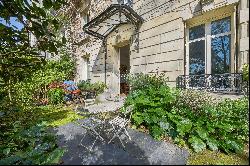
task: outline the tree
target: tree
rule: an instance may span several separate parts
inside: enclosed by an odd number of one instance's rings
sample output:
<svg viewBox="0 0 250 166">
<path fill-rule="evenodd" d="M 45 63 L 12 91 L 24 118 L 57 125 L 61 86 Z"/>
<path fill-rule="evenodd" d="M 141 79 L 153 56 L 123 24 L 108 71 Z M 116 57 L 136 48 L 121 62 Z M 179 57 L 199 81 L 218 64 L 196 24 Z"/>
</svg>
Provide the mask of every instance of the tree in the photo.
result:
<svg viewBox="0 0 250 166">
<path fill-rule="evenodd" d="M 1 23 L 0 21 L 0 81 L 4 83 L 0 85 L 1 87 L 8 90 L 10 102 L 11 100 L 11 88 L 12 84 L 24 78 L 29 75 L 33 71 L 37 69 L 44 62 L 44 58 L 41 55 L 41 51 L 44 51 L 58 53 L 58 48 L 60 48 L 66 41 L 65 37 L 60 37 L 60 28 L 63 22 L 53 14 L 64 5 L 68 5 L 62 0 L 0 0 L 0 18 L 4 19 L 7 24 Z M 16 18 L 17 21 L 23 24 L 23 28 L 19 29 L 17 27 L 8 25 L 10 22 L 11 18 Z M 36 39 L 36 45 L 32 46 L 30 44 L 30 35 L 34 35 Z"/>
</svg>

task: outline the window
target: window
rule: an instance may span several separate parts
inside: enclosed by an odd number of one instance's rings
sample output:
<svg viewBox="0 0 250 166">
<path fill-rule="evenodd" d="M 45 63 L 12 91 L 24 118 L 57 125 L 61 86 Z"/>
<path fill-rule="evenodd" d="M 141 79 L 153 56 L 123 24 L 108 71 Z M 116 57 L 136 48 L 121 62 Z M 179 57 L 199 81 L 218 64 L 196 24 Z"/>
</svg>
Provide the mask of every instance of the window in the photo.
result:
<svg viewBox="0 0 250 166">
<path fill-rule="evenodd" d="M 188 29 L 188 33 L 187 54 L 187 59 L 188 65 L 187 70 L 189 75 L 213 74 L 219 74 L 230 73 L 231 69 L 230 70 L 231 58 L 231 17 L 227 17 L 222 19 L 210 22 L 193 27 Z"/>
<path fill-rule="evenodd" d="M 203 24 L 189 29 L 189 41 L 190 39 L 189 48 L 189 74 L 194 75 L 206 74 L 205 73 L 205 25 Z"/>
</svg>

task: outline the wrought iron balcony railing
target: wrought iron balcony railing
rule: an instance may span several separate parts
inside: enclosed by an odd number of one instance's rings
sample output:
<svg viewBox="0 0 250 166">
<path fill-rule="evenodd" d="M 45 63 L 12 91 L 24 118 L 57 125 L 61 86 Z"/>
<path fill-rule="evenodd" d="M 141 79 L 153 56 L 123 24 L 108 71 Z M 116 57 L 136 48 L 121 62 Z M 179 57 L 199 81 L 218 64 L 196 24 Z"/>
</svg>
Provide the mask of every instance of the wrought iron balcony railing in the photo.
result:
<svg viewBox="0 0 250 166">
<path fill-rule="evenodd" d="M 243 82 L 243 75 L 240 73 L 227 73 L 223 74 L 215 74 L 195 75 L 181 75 L 177 77 L 177 87 L 181 89 L 191 89 L 204 90 L 212 92 L 233 93 L 241 94 L 246 93 L 248 94 L 248 83 Z"/>
</svg>

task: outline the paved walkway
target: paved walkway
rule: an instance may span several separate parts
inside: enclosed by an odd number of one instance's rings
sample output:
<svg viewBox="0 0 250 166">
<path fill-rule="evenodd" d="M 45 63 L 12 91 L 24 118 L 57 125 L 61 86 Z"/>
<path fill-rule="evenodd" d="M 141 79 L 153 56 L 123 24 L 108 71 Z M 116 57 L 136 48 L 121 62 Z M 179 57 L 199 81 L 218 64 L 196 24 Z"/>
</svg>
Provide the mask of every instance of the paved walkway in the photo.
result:
<svg viewBox="0 0 250 166">
<path fill-rule="evenodd" d="M 107 101 L 102 103 L 91 105 L 87 107 L 88 111 L 88 112 L 93 113 L 108 112 L 116 111 L 117 109 L 122 107 L 124 103 L 124 100 L 121 100 L 117 102 L 111 101 Z"/>
<path fill-rule="evenodd" d="M 53 129 L 53 132 L 57 135 L 58 139 L 58 145 L 61 147 L 65 147 L 67 151 L 62 158 L 63 162 L 62 164 L 71 165 L 112 165 L 155 165 L 153 164 L 162 165 L 182 165 L 186 164 L 188 155 L 187 151 L 179 148 L 172 144 L 161 141 L 157 141 L 147 134 L 143 133 L 131 129 L 127 129 L 133 141 L 126 140 L 125 143 L 126 148 L 123 149 L 118 139 L 115 139 L 114 143 L 104 144 L 98 140 L 94 147 L 92 152 L 90 152 L 84 147 L 80 145 L 80 140 L 84 138 L 82 142 L 85 146 L 91 145 L 94 139 L 87 131 L 78 125 L 74 123 L 69 123 L 69 124 Z M 80 121 L 84 123 L 89 119 L 85 119 Z"/>
</svg>

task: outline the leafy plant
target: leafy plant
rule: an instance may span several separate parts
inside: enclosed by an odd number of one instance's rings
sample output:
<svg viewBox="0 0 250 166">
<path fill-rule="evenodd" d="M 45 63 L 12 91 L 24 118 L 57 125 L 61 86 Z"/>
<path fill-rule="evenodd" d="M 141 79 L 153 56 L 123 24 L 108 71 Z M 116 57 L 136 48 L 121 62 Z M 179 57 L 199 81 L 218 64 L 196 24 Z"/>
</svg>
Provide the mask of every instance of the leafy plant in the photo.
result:
<svg viewBox="0 0 250 166">
<path fill-rule="evenodd" d="M 182 145 L 186 144 L 196 152 L 202 151 L 208 148 L 215 151 L 221 150 L 227 153 L 232 152 L 242 152 L 244 143 L 248 140 L 249 129 L 248 124 L 249 124 L 248 115 L 249 111 L 248 98 L 243 98 L 235 100 L 226 99 L 224 100 L 217 100 L 205 93 L 197 91 L 192 91 L 188 90 L 182 91 L 172 89 L 165 85 L 158 86 L 153 80 L 154 83 L 143 88 L 139 88 L 131 92 L 127 98 L 126 97 L 125 107 L 129 105 L 134 105 L 132 115 L 132 124 L 138 128 L 142 126 L 146 127 L 154 138 L 159 139 L 165 136 L 170 136 L 177 143 Z M 136 80 L 135 82 L 141 82 Z"/>
<path fill-rule="evenodd" d="M 96 95 L 97 95 L 104 92 L 104 91 L 107 87 L 105 83 L 101 82 L 92 83 L 91 84 L 89 80 L 85 81 L 83 80 L 79 82 L 78 83 L 77 85 L 80 90 L 84 92 L 84 91 L 91 92 L 91 91 L 96 93 Z"/>
<path fill-rule="evenodd" d="M 107 87 L 107 85 L 105 83 L 101 82 L 97 82 L 93 84 L 93 89 L 96 91 L 97 95 L 103 93 L 104 91 Z"/>
<path fill-rule="evenodd" d="M 196 111 L 198 114 L 198 111 L 202 109 L 204 106 L 209 105 L 215 105 L 219 102 L 218 99 L 212 97 L 212 96 L 205 92 L 193 90 L 188 89 L 186 90 L 181 90 L 178 97 L 176 104 L 177 107 L 185 108 L 190 109 L 193 111 Z"/>
<path fill-rule="evenodd" d="M 51 87 L 50 88 L 51 83 L 56 82 L 61 82 L 69 78 L 74 74 L 75 66 L 75 61 L 71 59 L 67 53 L 64 53 L 60 60 L 48 60 L 40 69 L 33 73 L 32 73 L 27 77 L 23 80 L 16 83 L 12 85 L 12 93 L 16 95 L 12 95 L 12 100 L 15 105 L 19 107 L 25 107 L 32 104 L 33 103 L 42 99 L 47 99 L 48 91 Z M 7 89 L 3 89 L 6 95 L 4 96 L 4 100 L 8 100 L 8 94 L 6 90 Z M 0 106 L 1 108 L 1 103 Z M 6 110 L 8 109 L 7 107 Z"/>
<path fill-rule="evenodd" d="M 173 105 L 176 99 L 176 92 L 167 86 L 161 86 L 158 88 L 152 86 L 146 89 L 142 90 L 137 90 L 130 93 L 126 100 L 125 106 L 134 104 L 133 110 L 132 121 L 138 128 L 141 124 L 149 128 L 151 133 L 153 137 L 158 139 L 163 135 L 165 130 L 171 130 L 171 126 L 168 122 L 167 115 L 167 111 L 172 108 Z"/>
<path fill-rule="evenodd" d="M 230 152 L 240 152 L 243 150 L 243 146 L 248 137 L 249 130 L 247 126 L 248 126 L 248 100 L 244 98 L 244 99 L 235 100 L 231 100 L 227 99 L 219 102 L 215 105 L 207 104 L 195 111 L 190 108 L 184 107 L 175 108 L 176 113 L 180 116 L 187 119 L 191 122 L 192 126 L 190 130 L 186 132 L 182 130 L 182 128 L 178 127 L 180 122 L 176 120 L 176 130 L 184 132 L 186 134 L 179 134 L 182 132 L 179 132 L 178 137 L 182 139 L 187 141 L 190 146 L 197 152 L 201 151 L 207 148 L 212 150 L 216 150 L 220 149 L 228 153 Z"/>
<path fill-rule="evenodd" d="M 244 64 L 243 67 L 243 80 L 245 81 L 249 81 L 249 64 Z"/>
<path fill-rule="evenodd" d="M 86 80 L 83 80 L 78 82 L 77 87 L 82 91 L 92 91 L 93 89 L 93 87 L 89 80 L 85 81 Z"/>
<path fill-rule="evenodd" d="M 163 73 L 160 75 L 152 75 L 140 73 L 138 74 L 133 74 L 129 75 L 127 79 L 132 91 L 139 89 L 143 89 L 152 86 L 159 87 L 163 85 L 166 85 L 167 80 L 164 74 Z"/>
<path fill-rule="evenodd" d="M 49 103 L 54 104 L 58 104 L 62 103 L 64 98 L 64 94 L 65 94 L 63 89 L 59 88 L 53 88 L 55 89 L 51 89 L 48 91 Z"/>
<path fill-rule="evenodd" d="M 56 145 L 54 136 L 46 132 L 46 123 L 41 123 L 34 126 L 28 129 L 25 129 L 21 127 L 20 123 L 16 122 L 13 129 L 11 130 L 12 132 L 5 133 L 3 136 L 5 139 L 7 136 L 8 140 L 4 144 L 0 146 L 0 157 L 1 155 L 0 165 L 11 165 L 16 164 L 20 165 L 27 164 L 31 165 L 42 164 L 57 164 L 64 153 L 64 149 L 58 148 Z"/>
<path fill-rule="evenodd" d="M 44 51 L 57 54 L 62 46 L 65 44 L 65 37 L 60 36 L 63 21 L 54 15 L 51 11 L 57 12 L 61 7 L 66 4 L 64 0 L 53 1 L 47 0 L 32 2 L 25 0 L 13 0 L 11 1 L 1 1 L 0 6 L 0 13 L 1 17 L 0 30 L 2 32 L 0 36 L 0 55 L 1 59 L 0 66 L 0 82 L 3 82 L 3 88 L 8 94 L 9 100 L 12 104 L 12 97 L 15 97 L 15 91 L 13 91 L 13 85 L 23 80 L 31 74 L 40 69 L 41 66 L 44 65 L 45 60 L 41 56 L 41 51 Z M 36 42 L 31 43 L 31 35 L 36 38 Z M 43 5 L 39 5 L 38 2 L 43 3 Z M 14 26 L 19 23 L 18 27 Z"/>
</svg>

